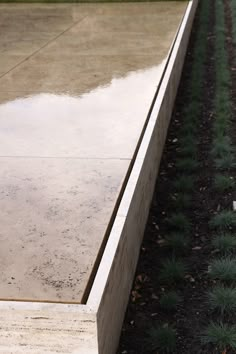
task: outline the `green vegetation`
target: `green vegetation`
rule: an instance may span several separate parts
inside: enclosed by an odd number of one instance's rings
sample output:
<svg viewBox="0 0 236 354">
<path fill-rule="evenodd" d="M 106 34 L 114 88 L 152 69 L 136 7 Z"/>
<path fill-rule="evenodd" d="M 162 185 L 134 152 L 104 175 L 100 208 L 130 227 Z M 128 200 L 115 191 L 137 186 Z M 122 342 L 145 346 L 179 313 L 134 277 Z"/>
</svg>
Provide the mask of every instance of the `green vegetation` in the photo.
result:
<svg viewBox="0 0 236 354">
<path fill-rule="evenodd" d="M 184 157 L 190 157 L 195 158 L 197 154 L 197 148 L 196 144 L 192 143 L 193 144 L 184 145 L 182 142 L 182 138 L 181 141 L 179 150 L 179 154 Z"/>
<path fill-rule="evenodd" d="M 228 254 L 233 253 L 236 249 L 236 238 L 234 235 L 230 234 L 221 234 L 215 236 L 212 241 L 212 244 L 215 249 L 219 250 L 220 253 L 224 254 Z"/>
<path fill-rule="evenodd" d="M 224 11 L 224 4 L 217 0 L 216 11 L 217 28 L 216 53 L 216 68 L 217 66 L 216 75 L 216 93 L 215 97 L 216 118 L 216 122 L 222 120 L 225 122 L 231 119 L 231 105 L 229 89 L 230 77 L 228 62 L 228 57 L 225 48 L 225 28 L 224 15 L 223 17 Z"/>
<path fill-rule="evenodd" d="M 178 305 L 181 300 L 180 296 L 174 291 L 170 291 L 168 292 L 163 294 L 160 299 L 160 304 L 161 308 L 167 311 L 172 311 L 176 310 L 176 309 Z"/>
<path fill-rule="evenodd" d="M 208 301 L 211 308 L 213 310 L 219 311 L 222 315 L 227 312 L 227 313 L 231 313 L 236 311 L 236 288 L 233 288 L 221 286 L 216 286 L 215 288 L 208 293 Z"/>
<path fill-rule="evenodd" d="M 215 139 L 211 153 L 214 158 L 222 158 L 226 155 L 231 155 L 231 154 L 233 151 L 234 150 L 231 142 L 229 138 L 228 137 L 224 137 L 220 139 Z"/>
<path fill-rule="evenodd" d="M 184 110 L 183 122 L 179 130 L 176 166 L 177 178 L 173 183 L 174 197 L 173 204 L 178 212 L 167 219 L 170 229 L 176 231 L 171 233 L 165 238 L 166 244 L 175 256 L 183 254 L 189 246 L 189 235 L 191 231 L 191 224 L 185 212 L 191 205 L 195 179 L 194 175 L 198 167 L 197 154 L 198 145 L 195 139 L 199 129 L 198 120 L 201 116 L 202 92 L 202 77 L 204 70 L 204 61 L 207 42 L 203 41 L 204 31 L 196 41 L 197 52 L 194 53 L 193 68 L 189 90 L 189 102 Z M 217 14 L 215 51 L 216 63 L 216 90 L 213 109 L 215 120 L 212 131 L 213 135 L 212 148 L 210 152 L 215 172 L 214 183 L 214 190 L 221 193 L 229 192 L 236 185 L 234 180 L 228 172 L 236 167 L 234 155 L 235 150 L 230 137 L 231 120 L 232 112 L 230 92 L 230 74 L 225 43 L 224 3 L 217 0 L 216 10 Z M 230 210 L 224 210 L 213 216 L 209 222 L 210 229 L 219 231 L 212 241 L 214 252 L 218 252 L 225 257 L 210 261 L 208 275 L 216 285 L 212 290 L 207 293 L 207 306 L 214 312 L 214 316 L 224 316 L 236 311 L 236 288 L 233 287 L 236 281 L 236 258 L 232 258 L 236 249 L 236 238 L 233 233 L 236 222 L 236 213 Z M 212 322 L 206 329 L 203 335 L 203 343 L 215 345 L 214 350 L 218 349 L 225 350 L 231 348 L 236 349 L 236 327 L 225 324 Z M 166 259 L 160 271 L 160 280 L 172 286 L 177 284 L 180 280 L 185 278 L 186 268 L 179 257 L 178 259 Z M 176 308 L 178 304 L 177 293 L 168 292 L 160 298 L 160 306 L 168 311 Z M 201 8 L 209 9 L 209 2 L 201 1 Z M 206 32 L 208 20 L 206 15 L 203 28 Z M 236 18 L 236 5 L 235 7 L 235 20 Z"/>
<path fill-rule="evenodd" d="M 216 280 L 220 280 L 224 282 L 235 282 L 236 280 L 236 259 L 235 259 L 227 257 L 226 258 L 218 259 L 211 261 L 209 267 L 208 272 L 210 277 Z"/>
<path fill-rule="evenodd" d="M 194 134 L 197 134 L 198 128 L 195 121 L 188 121 L 190 120 L 186 121 L 184 125 L 182 125 L 179 132 L 180 138 L 184 137 L 188 135 L 192 135 L 191 136 Z"/>
<path fill-rule="evenodd" d="M 176 344 L 176 334 L 175 330 L 171 327 L 167 326 L 159 327 L 161 326 L 155 326 L 157 327 L 153 327 L 149 330 L 148 337 L 148 349 L 156 350 L 158 349 L 165 353 L 171 353 L 175 350 Z"/>
<path fill-rule="evenodd" d="M 202 103 L 202 95 L 204 63 L 206 57 L 207 41 L 205 35 L 208 24 L 209 2 L 205 1 L 201 2 L 202 13 L 200 30 L 197 36 L 191 75 L 191 80 L 189 84 L 189 98 L 183 114 L 183 122 L 180 128 L 179 133 L 180 138 L 176 163 L 177 174 L 177 178 L 173 183 L 174 194 L 172 197 L 174 207 L 176 212 L 167 220 L 170 229 L 174 231 L 169 234 L 166 238 L 166 244 L 174 254 L 179 256 L 189 250 L 190 242 L 189 235 L 191 231 L 191 223 L 185 211 L 191 208 L 192 198 L 194 191 L 194 184 L 195 180 L 194 175 L 199 167 L 197 159 L 197 155 L 198 145 L 196 137 L 199 129 L 199 118 L 201 117 Z M 159 279 L 165 283 L 171 285 L 176 284 L 185 278 L 187 268 L 179 257 L 177 261 L 175 258 L 164 261 L 160 272 Z M 176 309 L 179 302 L 176 292 L 172 292 L 161 295 L 160 304 L 162 308 L 168 310 Z"/>
<path fill-rule="evenodd" d="M 196 148 L 195 138 L 194 135 L 189 133 L 189 134 L 186 135 L 181 138 L 180 147 L 180 149 L 194 149 L 194 147 Z M 188 119 L 188 117 L 185 117 L 186 122 Z"/>
<path fill-rule="evenodd" d="M 231 0 L 230 2 L 232 14 L 232 16 L 233 22 L 232 20 L 233 26 L 233 41 L 235 45 L 236 43 L 236 4 L 234 0 Z"/>
<path fill-rule="evenodd" d="M 189 92 L 189 99 L 183 114 L 183 121 L 179 131 L 177 153 L 177 158 L 175 163 L 177 174 L 176 178 L 172 183 L 172 198 L 175 211 L 167 220 L 170 232 L 165 238 L 165 244 L 176 258 L 164 261 L 160 270 L 159 280 L 172 289 L 179 282 L 186 277 L 186 267 L 180 258 L 182 254 L 187 255 L 186 250 L 191 251 L 190 247 L 191 224 L 187 209 L 191 209 L 191 204 L 193 197 L 195 178 L 195 174 L 199 166 L 197 161 L 198 153 L 198 145 L 196 138 L 199 127 L 199 117 L 201 120 L 203 75 L 207 41 L 203 40 L 208 23 L 207 8 L 209 11 L 209 2 L 203 0 L 200 7 L 206 11 L 201 20 L 204 24 L 204 32 L 198 34 L 196 42 L 197 51 L 194 55 Z M 224 2 L 216 0 L 216 40 L 215 44 L 216 80 L 216 90 L 213 109 L 215 120 L 212 129 L 213 136 L 211 149 L 209 155 L 213 162 L 208 165 L 214 167 L 213 172 L 213 190 L 222 193 L 228 192 L 235 187 L 235 180 L 230 176 L 230 171 L 236 167 L 234 155 L 235 151 L 230 135 L 232 114 L 230 86 L 230 74 L 225 43 Z M 236 263 L 235 253 L 236 249 L 236 237 L 233 230 L 236 226 L 236 213 L 230 210 L 223 210 L 215 214 L 208 223 L 212 231 L 216 230 L 217 234 L 212 241 L 213 253 L 218 252 L 223 258 L 215 259 L 210 262 L 208 270 L 208 275 L 215 287 L 208 291 L 206 306 L 212 311 L 212 315 L 220 320 L 236 312 Z M 212 351 L 232 349 L 236 349 L 236 326 L 211 322 L 203 334 L 203 344 L 213 344 Z M 170 291 L 162 295 L 160 299 L 160 307 L 164 310 L 169 311 L 176 310 L 179 302 L 177 291 Z M 219 205 L 223 205 L 220 194 L 216 193 L 215 203 L 219 199 Z M 235 27 L 235 45 L 236 43 L 236 25 Z M 235 21 L 236 19 L 236 4 L 235 6 Z"/>
<path fill-rule="evenodd" d="M 173 184 L 173 186 L 177 192 L 189 192 L 193 190 L 194 186 L 194 180 L 192 176 L 182 175 L 178 177 Z"/>
<path fill-rule="evenodd" d="M 216 120 L 213 128 L 215 139 L 214 137 L 213 143 L 212 154 L 215 160 L 215 165 L 217 170 L 227 170 L 235 167 L 234 151 L 231 140 L 228 134 L 232 112 L 230 94 L 230 76 L 227 53 L 225 47 L 225 36 L 224 7 L 223 3 L 217 0 L 216 11 L 217 26 L 216 55 L 216 87 L 215 102 Z"/>
<path fill-rule="evenodd" d="M 177 282 L 183 280 L 186 274 L 187 269 L 183 262 L 181 260 L 177 260 L 173 258 L 171 259 L 167 259 L 163 262 L 162 267 L 159 274 L 159 279 L 163 282 L 168 284 L 172 284 Z"/>
<path fill-rule="evenodd" d="M 227 134 L 229 129 L 228 125 L 228 121 L 227 119 L 223 120 L 224 119 L 218 119 L 220 120 L 216 120 L 213 126 L 213 132 L 214 134 L 217 138 L 214 140 L 217 141 L 223 139 L 228 135 L 225 134 Z M 213 145 L 214 147 L 214 144 Z"/>
<path fill-rule="evenodd" d="M 180 211 L 184 209 L 189 208 L 191 204 L 191 196 L 189 194 L 183 193 L 179 193 L 173 197 L 172 200 L 173 208 L 174 206 L 175 210 Z"/>
<path fill-rule="evenodd" d="M 179 233 L 173 233 L 165 237 L 166 245 L 166 246 L 172 250 L 174 254 L 182 254 L 186 252 L 186 251 L 189 247 L 189 239 L 185 234 Z"/>
<path fill-rule="evenodd" d="M 230 211 L 225 210 L 217 214 L 210 220 L 209 225 L 212 229 L 216 229 L 225 230 L 230 229 L 236 226 L 236 213 L 232 211 L 228 210 Z"/>
<path fill-rule="evenodd" d="M 234 188 L 235 184 L 234 178 L 232 177 L 226 176 L 221 174 L 217 174 L 215 177 L 214 183 L 215 189 L 219 192 L 223 193 L 229 190 Z"/>
<path fill-rule="evenodd" d="M 214 136 L 211 154 L 214 160 L 215 167 L 217 171 L 224 170 L 225 174 L 217 173 L 214 180 L 214 189 L 220 193 L 224 193 L 235 187 L 235 181 L 230 176 L 228 171 L 236 167 L 234 155 L 234 148 L 229 134 L 230 130 L 232 112 L 230 92 L 230 74 L 228 58 L 226 47 L 225 18 L 225 14 L 224 1 L 216 0 L 216 34 L 215 49 L 216 71 L 216 91 L 215 95 L 214 108 L 216 115 L 216 119 L 213 126 L 213 132 Z M 234 253 L 236 249 L 236 239 L 234 235 L 230 233 L 223 233 L 214 237 L 212 244 L 214 248 L 223 254 L 224 258 L 217 259 L 210 262 L 208 273 L 211 278 L 231 285 L 235 283 L 236 277 L 236 258 L 232 257 Z M 203 343 L 209 344 L 210 343 L 226 353 L 227 349 L 236 349 L 236 326 L 231 326 L 227 324 L 211 322 L 203 334 Z M 222 316 L 236 311 L 236 288 L 232 287 L 226 287 L 222 285 L 218 285 L 208 293 L 208 302 L 211 309 L 217 312 Z M 233 230 L 236 225 L 236 214 L 230 210 L 224 210 L 216 215 L 210 220 L 209 225 L 212 229 L 217 229 L 224 232 Z M 229 253 L 231 257 L 225 257 Z"/>
<path fill-rule="evenodd" d="M 172 214 L 172 216 L 167 220 L 170 227 L 175 230 L 177 231 L 184 232 L 188 232 L 190 229 L 191 224 L 190 223 L 188 219 L 183 213 L 179 212 L 179 213 Z"/>
<path fill-rule="evenodd" d="M 202 337 L 202 340 L 204 344 L 208 344 L 210 343 L 215 345 L 222 351 L 230 348 L 232 349 L 236 349 L 236 326 L 230 326 L 226 324 L 221 323 L 217 324 L 212 322 L 206 329 Z"/>
<path fill-rule="evenodd" d="M 220 170 L 224 170 L 236 167 L 235 160 L 233 154 L 229 153 L 228 153 L 223 156 L 219 158 L 216 158 L 215 161 L 216 168 Z"/>
<path fill-rule="evenodd" d="M 191 158 L 187 157 L 181 159 L 176 162 L 176 167 L 179 171 L 184 172 L 190 173 L 195 171 L 197 169 L 198 165 L 197 161 Z"/>
</svg>

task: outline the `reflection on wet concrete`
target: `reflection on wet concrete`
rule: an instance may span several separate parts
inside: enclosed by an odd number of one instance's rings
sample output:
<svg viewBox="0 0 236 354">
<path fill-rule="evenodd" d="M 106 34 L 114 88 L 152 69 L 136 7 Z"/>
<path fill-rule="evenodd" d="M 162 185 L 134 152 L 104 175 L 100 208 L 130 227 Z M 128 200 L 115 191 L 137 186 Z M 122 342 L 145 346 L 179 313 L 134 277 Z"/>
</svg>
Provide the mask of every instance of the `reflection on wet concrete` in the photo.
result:
<svg viewBox="0 0 236 354">
<path fill-rule="evenodd" d="M 134 151 L 145 121 L 156 90 L 156 86 L 160 79 L 165 62 L 156 67 L 128 74 L 126 77 L 112 80 L 111 84 L 104 87 L 99 87 L 89 93 L 76 97 L 67 95 L 45 94 L 37 94 L 0 104 L 0 156 L 23 156 L 56 157 L 99 158 L 132 158 Z"/>
<path fill-rule="evenodd" d="M 81 302 L 100 250 L 115 206 L 122 189 L 125 179 L 163 70 L 168 53 L 187 5 L 186 2 L 99 4 L 18 4 L 0 4 L 0 221 L 0 299 L 11 299 L 40 301 Z"/>
<path fill-rule="evenodd" d="M 121 77 L 130 72 L 149 68 L 160 64 L 167 55 L 178 25 L 187 6 L 187 2 L 159 3 L 91 4 L 69 5 L 39 4 L 27 5 L 23 4 L 0 5 L 0 91 L 24 91 L 60 93 L 68 92 L 72 95 L 82 94 L 104 84 L 109 84 L 114 76 Z"/>
</svg>

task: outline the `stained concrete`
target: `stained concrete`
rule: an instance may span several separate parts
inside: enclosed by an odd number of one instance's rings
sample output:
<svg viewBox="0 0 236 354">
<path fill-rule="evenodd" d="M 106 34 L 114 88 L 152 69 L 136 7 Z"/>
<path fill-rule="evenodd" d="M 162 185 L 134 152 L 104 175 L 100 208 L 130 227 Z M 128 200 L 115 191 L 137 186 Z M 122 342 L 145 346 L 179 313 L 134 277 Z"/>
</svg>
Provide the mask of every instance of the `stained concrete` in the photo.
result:
<svg viewBox="0 0 236 354">
<path fill-rule="evenodd" d="M 0 299 L 44 301 L 81 302 L 92 272 L 108 226 L 149 112 L 150 106 L 163 71 L 169 50 L 187 5 L 186 2 L 166 3 L 51 5 L 0 5 L 0 163 L 0 243 Z"/>
</svg>

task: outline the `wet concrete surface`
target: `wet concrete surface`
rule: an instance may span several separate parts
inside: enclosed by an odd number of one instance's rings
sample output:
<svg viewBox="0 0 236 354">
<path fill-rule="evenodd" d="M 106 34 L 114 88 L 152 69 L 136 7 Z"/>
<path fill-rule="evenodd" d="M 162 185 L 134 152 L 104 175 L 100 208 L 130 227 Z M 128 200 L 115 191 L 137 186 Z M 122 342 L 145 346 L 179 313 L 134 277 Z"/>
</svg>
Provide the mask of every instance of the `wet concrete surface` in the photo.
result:
<svg viewBox="0 0 236 354">
<path fill-rule="evenodd" d="M 0 270 L 0 299 L 44 301 L 81 302 L 113 212 L 141 134 L 173 40 L 186 8 L 187 2 L 150 3 L 57 5 L 53 4 L 18 4 L 0 5 L 0 206 Z"/>
</svg>

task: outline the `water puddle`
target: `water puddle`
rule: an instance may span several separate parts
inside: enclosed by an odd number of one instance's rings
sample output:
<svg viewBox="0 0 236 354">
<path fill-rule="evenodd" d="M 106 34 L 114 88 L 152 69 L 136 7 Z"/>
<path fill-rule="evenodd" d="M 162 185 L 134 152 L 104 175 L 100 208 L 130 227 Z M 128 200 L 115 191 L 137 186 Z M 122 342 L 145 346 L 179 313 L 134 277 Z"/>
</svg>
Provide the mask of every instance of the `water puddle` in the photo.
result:
<svg viewBox="0 0 236 354">
<path fill-rule="evenodd" d="M 66 94 L 48 93 L 32 94 L 26 93 L 25 97 L 18 97 L 0 105 L 0 156 L 45 157 L 62 157 L 91 158 L 106 157 L 129 158 L 134 150 L 144 124 L 164 67 L 165 61 L 160 65 L 147 69 L 129 73 L 124 78 L 113 78 L 109 85 L 98 87 L 90 92 L 77 97 Z"/>
</svg>

